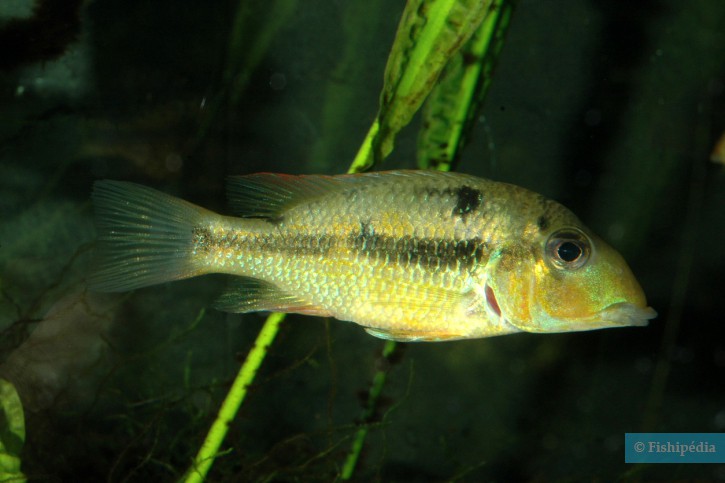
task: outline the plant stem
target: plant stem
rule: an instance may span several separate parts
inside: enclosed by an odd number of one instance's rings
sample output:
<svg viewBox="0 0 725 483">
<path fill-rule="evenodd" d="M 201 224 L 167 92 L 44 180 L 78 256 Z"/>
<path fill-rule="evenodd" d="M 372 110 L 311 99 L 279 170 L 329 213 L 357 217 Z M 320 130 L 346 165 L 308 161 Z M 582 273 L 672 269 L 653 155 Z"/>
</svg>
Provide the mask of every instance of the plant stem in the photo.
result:
<svg viewBox="0 0 725 483">
<path fill-rule="evenodd" d="M 352 446 L 343 466 L 340 476 L 342 480 L 349 480 L 353 474 L 368 432 L 368 425 L 372 420 L 376 410 L 377 402 L 383 390 L 388 372 L 390 368 L 390 364 L 385 364 L 383 368 L 379 369 L 374 376 L 369 390 L 367 402 L 361 418 L 361 426 L 355 434 Z M 386 341 L 384 345 L 382 355 L 385 360 L 389 360 L 396 350 L 397 344 L 395 341 Z"/>
<path fill-rule="evenodd" d="M 206 438 L 195 458 L 192 465 L 182 479 L 186 483 L 199 483 L 203 482 L 217 455 L 230 426 L 247 394 L 247 389 L 252 383 L 258 370 L 266 356 L 267 350 L 277 335 L 280 324 L 285 319 L 285 314 L 273 313 L 268 316 L 265 322 L 230 389 Z"/>
</svg>

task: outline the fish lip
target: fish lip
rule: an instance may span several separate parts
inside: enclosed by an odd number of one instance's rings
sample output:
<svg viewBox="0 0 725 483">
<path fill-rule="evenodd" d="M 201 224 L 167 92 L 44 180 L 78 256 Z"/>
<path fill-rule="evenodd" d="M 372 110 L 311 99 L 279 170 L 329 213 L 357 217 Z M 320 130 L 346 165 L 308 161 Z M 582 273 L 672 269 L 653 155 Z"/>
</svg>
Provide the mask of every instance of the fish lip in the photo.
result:
<svg viewBox="0 0 725 483">
<path fill-rule="evenodd" d="M 540 312 L 534 314 L 535 318 L 543 321 L 538 326 L 528 327 L 520 327 L 520 329 L 530 332 L 547 333 L 568 332 L 598 330 L 608 328 L 635 326 L 648 326 L 648 320 L 654 318 L 657 314 L 652 308 L 639 305 L 629 302 L 617 302 L 606 307 L 595 314 L 583 317 L 573 318 L 557 319 Z"/>
<path fill-rule="evenodd" d="M 628 302 L 619 302 L 610 305 L 597 314 L 595 318 L 612 326 L 647 326 L 649 320 L 657 317 L 657 312 L 650 307 L 644 307 Z"/>
</svg>

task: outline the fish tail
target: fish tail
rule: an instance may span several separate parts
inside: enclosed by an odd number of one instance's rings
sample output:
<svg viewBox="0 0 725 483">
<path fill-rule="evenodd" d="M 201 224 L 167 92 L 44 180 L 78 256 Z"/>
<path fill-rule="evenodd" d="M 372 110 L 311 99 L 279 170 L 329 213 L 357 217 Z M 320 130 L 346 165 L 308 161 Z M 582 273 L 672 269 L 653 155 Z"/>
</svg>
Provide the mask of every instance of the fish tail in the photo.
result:
<svg viewBox="0 0 725 483">
<path fill-rule="evenodd" d="M 90 290 L 105 292 L 120 292 L 202 274 L 202 269 L 193 258 L 193 229 L 215 214 L 188 202 L 150 188 L 127 182 L 104 180 L 95 182 L 92 197 L 98 238 L 95 268 L 87 280 Z"/>
</svg>

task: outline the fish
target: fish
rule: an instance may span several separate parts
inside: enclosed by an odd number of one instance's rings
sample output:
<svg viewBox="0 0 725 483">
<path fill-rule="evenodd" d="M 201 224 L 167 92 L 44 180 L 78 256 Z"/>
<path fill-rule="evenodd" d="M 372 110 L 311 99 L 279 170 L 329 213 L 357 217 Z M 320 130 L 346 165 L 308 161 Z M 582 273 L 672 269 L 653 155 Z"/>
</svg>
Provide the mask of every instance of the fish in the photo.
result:
<svg viewBox="0 0 725 483">
<path fill-rule="evenodd" d="M 520 332 L 551 333 L 646 325 L 657 313 L 647 304 L 644 292 L 622 256 L 590 230 L 566 207 L 522 187 L 459 173 L 419 170 L 401 170 L 331 176 L 262 173 L 230 177 L 227 188 L 232 216 L 219 214 L 149 187 L 123 181 L 103 180 L 95 181 L 92 196 L 98 234 L 96 268 L 87 278 L 90 289 L 103 292 L 120 292 L 211 273 L 230 274 L 230 285 L 214 304 L 218 310 L 236 313 L 271 311 L 330 317 L 358 324 L 374 337 L 403 342 L 473 339 Z"/>
</svg>

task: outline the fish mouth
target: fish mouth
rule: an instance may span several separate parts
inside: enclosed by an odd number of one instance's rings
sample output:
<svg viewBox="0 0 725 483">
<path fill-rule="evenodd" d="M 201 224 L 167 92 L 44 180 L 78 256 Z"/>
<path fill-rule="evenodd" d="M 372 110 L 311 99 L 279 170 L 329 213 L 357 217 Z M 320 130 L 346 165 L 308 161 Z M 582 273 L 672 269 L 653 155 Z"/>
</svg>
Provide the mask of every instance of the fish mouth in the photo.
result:
<svg viewBox="0 0 725 483">
<path fill-rule="evenodd" d="M 596 315 L 593 319 L 600 322 L 603 326 L 609 327 L 614 326 L 647 326 L 649 320 L 657 317 L 657 312 L 650 307 L 643 307 L 627 302 L 621 302 L 610 305 Z"/>
<path fill-rule="evenodd" d="M 656 312 L 651 308 L 627 302 L 619 302 L 610 305 L 593 315 L 579 318 L 557 319 L 545 314 L 538 314 L 538 318 L 544 322 L 535 327 L 522 329 L 531 332 L 562 332 L 585 331 L 628 326 L 647 326 L 649 320 L 657 316 Z"/>
</svg>

